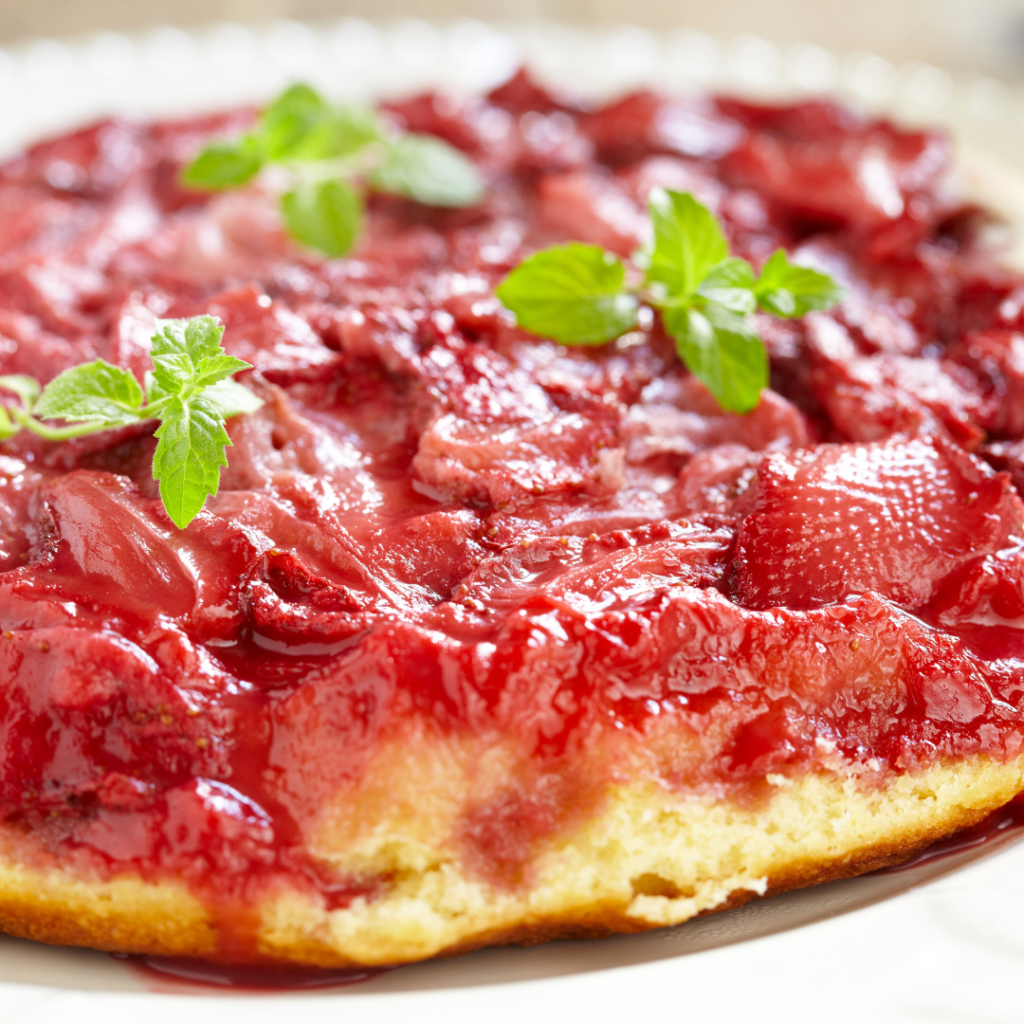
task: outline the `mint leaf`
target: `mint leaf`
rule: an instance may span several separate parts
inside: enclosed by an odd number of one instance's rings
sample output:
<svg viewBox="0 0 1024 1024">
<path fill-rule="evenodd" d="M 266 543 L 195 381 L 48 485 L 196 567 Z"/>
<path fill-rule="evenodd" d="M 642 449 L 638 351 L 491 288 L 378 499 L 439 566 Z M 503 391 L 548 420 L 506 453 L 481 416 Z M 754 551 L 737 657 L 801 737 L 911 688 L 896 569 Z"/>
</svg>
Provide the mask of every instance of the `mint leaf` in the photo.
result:
<svg viewBox="0 0 1024 1024">
<path fill-rule="evenodd" d="M 667 311 L 664 316 L 666 329 L 674 337 L 678 354 L 687 367 L 709 390 L 725 411 L 745 413 L 756 407 L 760 399 L 760 392 L 768 383 L 768 361 L 764 346 L 746 319 L 715 303 L 709 303 L 702 309 L 678 307 Z"/>
<path fill-rule="evenodd" d="M 283 118 L 298 113 L 313 117 L 328 108 L 328 104 L 312 87 L 302 83 L 297 83 L 289 87 L 271 102 L 264 110 L 263 118 L 267 124 L 273 125 Z"/>
<path fill-rule="evenodd" d="M 185 320 L 161 321 L 153 338 L 151 352 L 154 368 L 146 383 L 150 403 L 144 411 L 160 418 L 153 469 L 165 508 L 175 525 L 183 530 L 200 511 L 208 495 L 217 494 L 220 468 L 226 464 L 225 448 L 231 442 L 224 428 L 224 418 L 238 413 L 255 411 L 263 402 L 228 376 L 252 365 L 224 353 L 220 343 L 224 328 L 211 316 L 200 316 Z"/>
<path fill-rule="evenodd" d="M 511 271 L 496 290 L 497 297 L 516 317 L 519 326 L 533 333 L 568 344 L 601 344 L 619 336 L 632 328 L 636 321 L 639 300 L 625 289 L 625 270 L 621 259 L 596 246 L 576 243 L 540 250 Z"/>
<path fill-rule="evenodd" d="M 31 412 L 40 393 L 40 386 L 38 381 L 34 378 L 24 375 L 0 375 L 0 388 L 10 391 L 17 395 L 26 411 Z"/>
<path fill-rule="evenodd" d="M 786 252 L 782 249 L 777 249 L 765 264 L 755 286 L 755 292 L 758 303 L 766 311 L 781 317 L 799 317 L 810 311 L 826 309 L 841 301 L 845 292 L 832 278 L 813 269 L 790 263 Z"/>
<path fill-rule="evenodd" d="M 242 360 L 224 353 L 203 359 L 198 365 L 194 383 L 197 387 L 207 388 L 224 380 L 243 370 L 252 368 L 252 365 Z"/>
<path fill-rule="evenodd" d="M 689 193 L 682 193 L 656 188 L 650 193 L 649 210 L 654 231 L 653 245 L 645 252 L 646 282 L 660 301 L 688 301 L 713 268 L 728 256 L 727 242 L 715 216 Z"/>
<path fill-rule="evenodd" d="M 258 143 L 250 136 L 245 136 L 235 141 L 214 143 L 206 147 L 199 155 L 183 172 L 181 177 L 182 183 L 188 187 L 208 191 L 216 191 L 236 187 L 252 179 L 261 169 L 262 159 Z"/>
<path fill-rule="evenodd" d="M 131 373 L 98 358 L 94 362 L 67 369 L 47 385 L 34 405 L 33 413 L 40 419 L 61 419 L 75 422 L 86 421 L 107 427 L 123 425 L 145 418 L 142 408 L 143 393 L 139 383 Z"/>
<path fill-rule="evenodd" d="M 463 153 L 434 136 L 418 134 L 405 134 L 392 143 L 382 164 L 370 176 L 370 184 L 375 190 L 399 195 L 424 204 L 445 207 L 463 207 L 475 205 L 484 197 L 484 187 L 481 177 L 473 164 Z"/>
<path fill-rule="evenodd" d="M 734 257 L 728 257 L 712 268 L 697 289 L 697 295 L 741 315 L 747 315 L 756 311 L 757 301 L 753 290 L 755 281 L 753 270 L 747 261 Z"/>
<path fill-rule="evenodd" d="M 279 161 L 291 158 L 294 152 L 329 112 L 329 106 L 314 90 L 305 85 L 294 85 L 278 97 L 264 110 L 259 127 L 259 142 L 267 158 L 272 161 Z"/>
<path fill-rule="evenodd" d="M 341 257 L 349 252 L 360 232 L 363 215 L 361 200 L 350 186 L 339 180 L 304 183 L 281 197 L 281 208 L 288 230 L 298 241 L 331 257 Z"/>
<path fill-rule="evenodd" d="M 176 395 L 165 400 L 161 415 L 162 422 L 155 433 L 158 442 L 153 461 L 153 477 L 158 481 L 161 498 L 170 518 L 179 529 L 186 528 L 203 507 L 207 496 L 216 495 L 219 486 L 220 468 L 227 465 L 226 448 L 231 443 L 218 408 L 203 396 L 194 396 L 186 401 Z"/>
<path fill-rule="evenodd" d="M 188 320 L 169 320 L 159 322 L 152 338 L 150 354 L 154 366 L 153 375 L 156 384 L 168 394 L 174 394 L 192 383 L 196 375 L 197 363 L 209 358 L 215 358 L 221 351 L 220 344 L 223 328 L 214 317 L 204 316 Z"/>
<path fill-rule="evenodd" d="M 220 346 L 224 328 L 214 317 L 204 315 L 185 320 L 161 321 L 153 338 L 150 354 L 154 365 L 153 378 L 160 391 L 169 394 L 177 394 L 184 388 L 201 389 L 242 370 L 251 368 L 251 364 L 226 354 Z M 149 397 L 152 402 L 156 396 L 151 393 Z"/>
<path fill-rule="evenodd" d="M 369 144 L 382 138 L 382 130 L 376 115 L 368 109 L 348 107 L 331 110 L 315 124 L 311 126 L 303 138 L 294 144 L 289 154 L 290 159 L 301 161 L 312 161 L 347 156 L 357 152 Z"/>
<path fill-rule="evenodd" d="M 382 138 L 382 129 L 377 115 L 371 109 L 359 107 L 332 107 L 308 86 L 298 85 L 289 89 L 266 109 L 261 120 L 259 137 L 263 150 L 271 161 L 282 162 L 294 161 L 309 162 L 348 155 Z"/>
<path fill-rule="evenodd" d="M 215 408 L 220 416 L 225 420 L 238 415 L 255 413 L 264 404 L 262 400 L 245 386 L 231 379 L 224 379 L 208 387 L 203 393 L 203 398 Z"/>
</svg>

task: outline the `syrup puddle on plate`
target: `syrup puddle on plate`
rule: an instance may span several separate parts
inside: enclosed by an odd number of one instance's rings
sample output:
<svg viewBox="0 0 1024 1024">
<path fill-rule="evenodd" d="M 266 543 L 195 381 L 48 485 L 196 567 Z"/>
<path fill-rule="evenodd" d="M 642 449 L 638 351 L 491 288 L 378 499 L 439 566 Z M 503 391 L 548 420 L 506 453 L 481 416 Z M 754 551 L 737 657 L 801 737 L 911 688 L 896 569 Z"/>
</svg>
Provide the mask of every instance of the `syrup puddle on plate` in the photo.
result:
<svg viewBox="0 0 1024 1024">
<path fill-rule="evenodd" d="M 712 948 L 797 927 L 889 898 L 941 876 L 1021 838 L 1024 831 L 1024 793 L 972 827 L 927 848 L 904 863 L 852 879 L 785 894 L 718 915 L 711 915 L 667 930 L 612 938 L 591 946 L 583 970 L 596 970 Z M 390 973 L 400 990 L 507 981 L 563 974 L 549 962 L 558 958 L 554 947 L 540 948 L 486 950 L 442 962 L 442 976 L 433 983 L 419 975 L 439 966 L 436 960 L 395 972 L 388 968 L 337 970 L 269 965 L 222 964 L 187 958 L 115 955 L 149 991 L 165 994 L 282 995 L 351 987 Z M 536 957 L 540 956 L 548 969 L 537 970 Z M 850 898 L 834 899 L 839 892 L 848 892 Z M 463 966 L 473 978 L 460 978 Z M 572 943 L 554 943 L 559 948 L 577 945 Z M 656 952 L 651 944 L 658 943 L 662 948 Z M 663 944 L 667 938 L 674 953 Z"/>
<path fill-rule="evenodd" d="M 214 992 L 239 995 L 268 994 L 293 994 L 297 992 L 350 986 L 371 980 L 386 972 L 390 968 L 339 969 L 259 964 L 225 964 L 191 958 L 112 954 L 114 958 L 125 964 L 150 991 L 166 994 L 210 994 Z"/>
</svg>

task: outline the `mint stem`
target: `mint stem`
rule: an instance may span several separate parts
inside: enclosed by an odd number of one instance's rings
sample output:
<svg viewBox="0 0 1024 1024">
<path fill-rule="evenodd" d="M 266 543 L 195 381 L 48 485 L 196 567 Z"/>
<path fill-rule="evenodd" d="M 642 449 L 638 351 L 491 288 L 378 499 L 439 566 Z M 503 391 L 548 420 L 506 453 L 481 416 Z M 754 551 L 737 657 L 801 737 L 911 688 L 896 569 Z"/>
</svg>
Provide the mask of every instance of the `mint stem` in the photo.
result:
<svg viewBox="0 0 1024 1024">
<path fill-rule="evenodd" d="M 57 442 L 97 433 L 110 428 L 101 423 L 89 422 L 63 427 L 50 427 L 34 417 L 17 408 L 11 408 L 7 410 L 12 419 L 24 428 L 46 440 Z"/>
</svg>

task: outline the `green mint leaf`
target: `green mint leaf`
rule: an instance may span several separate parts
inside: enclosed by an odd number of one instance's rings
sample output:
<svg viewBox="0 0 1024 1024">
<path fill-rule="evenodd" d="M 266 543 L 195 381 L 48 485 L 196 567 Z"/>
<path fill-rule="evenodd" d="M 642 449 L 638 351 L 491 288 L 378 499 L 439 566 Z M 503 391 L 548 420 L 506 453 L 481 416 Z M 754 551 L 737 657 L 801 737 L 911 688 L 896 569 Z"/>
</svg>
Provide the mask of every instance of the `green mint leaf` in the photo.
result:
<svg viewBox="0 0 1024 1024">
<path fill-rule="evenodd" d="M 281 119 L 295 113 L 305 113 L 310 116 L 314 116 L 318 113 L 328 109 L 328 104 L 312 87 L 302 83 L 298 83 L 289 87 L 277 97 L 265 108 L 263 116 L 267 123 L 272 124 Z"/>
<path fill-rule="evenodd" d="M 596 246 L 579 243 L 571 243 L 539 251 L 511 271 L 496 290 L 497 297 L 515 315 L 519 326 L 533 333 L 567 344 L 600 344 L 616 338 L 632 328 L 636 323 L 638 300 L 625 289 L 625 267 L 618 257 Z"/>
<path fill-rule="evenodd" d="M 785 251 L 779 248 L 765 264 L 755 286 L 756 300 L 764 310 L 781 317 L 799 317 L 810 311 L 826 309 L 841 301 L 845 292 L 832 278 L 813 269 L 790 263 Z"/>
<path fill-rule="evenodd" d="M 693 295 L 712 269 L 728 256 L 728 246 L 718 221 L 710 210 L 688 193 L 682 193 L 656 188 L 650 193 L 649 211 L 654 231 L 654 241 L 644 254 L 646 269 L 646 283 L 661 301 L 686 301 Z"/>
<path fill-rule="evenodd" d="M 236 187 L 252 179 L 261 170 L 262 160 L 259 146 L 251 135 L 233 141 L 214 143 L 206 147 L 183 172 L 181 178 L 183 184 L 191 188 L 207 191 L 216 191 Z"/>
<path fill-rule="evenodd" d="M 143 388 L 147 405 L 152 405 L 167 397 L 169 393 L 159 384 L 153 371 L 146 371 L 144 378 Z"/>
<path fill-rule="evenodd" d="M 745 318 L 715 303 L 707 303 L 703 309 L 678 307 L 664 311 L 665 328 L 675 339 L 678 354 L 687 367 L 710 391 L 725 411 L 747 413 L 758 405 L 761 390 L 768 385 L 768 361 L 764 346 Z"/>
<path fill-rule="evenodd" d="M 484 196 L 484 184 L 475 166 L 463 153 L 439 139 L 429 135 L 405 134 L 391 144 L 383 162 L 370 176 L 369 183 L 373 189 L 402 196 L 424 204 L 445 207 L 466 207 L 478 203 Z"/>
<path fill-rule="evenodd" d="M 231 379 L 224 379 L 206 388 L 203 393 L 203 398 L 215 408 L 220 416 L 225 420 L 241 414 L 250 414 L 256 412 L 265 402 L 245 386 Z"/>
<path fill-rule="evenodd" d="M 354 190 L 344 182 L 338 181 L 306 182 L 281 197 L 281 207 L 285 222 L 291 235 L 304 244 L 330 257 L 342 257 L 350 251 L 360 232 L 363 216 L 362 202 Z"/>
<path fill-rule="evenodd" d="M 290 88 L 266 108 L 260 122 L 259 142 L 268 159 L 276 162 L 299 161 L 314 161 L 348 155 L 383 137 L 383 131 L 377 114 L 369 108 L 351 106 L 333 107 L 308 86 L 297 85 Z"/>
<path fill-rule="evenodd" d="M 25 411 L 32 412 L 35 402 L 39 395 L 41 390 L 39 382 L 34 378 L 24 375 L 0 375 L 0 388 L 10 391 L 17 395 L 20 400 Z"/>
<path fill-rule="evenodd" d="M 252 364 L 224 353 L 204 358 L 197 363 L 194 384 L 198 388 L 208 388 L 243 370 L 252 368 Z"/>
<path fill-rule="evenodd" d="M 150 354 L 154 365 L 154 379 L 163 390 L 171 394 L 192 383 L 195 377 L 197 364 L 203 360 L 221 355 L 221 340 L 223 328 L 217 320 L 210 316 L 200 316 L 189 319 L 168 320 L 159 322 L 152 339 Z"/>
<path fill-rule="evenodd" d="M 288 155 L 290 159 L 300 161 L 312 161 L 347 156 L 357 152 L 370 143 L 380 140 L 382 136 L 382 128 L 374 112 L 365 108 L 345 107 L 330 110 L 314 124 L 310 125 L 304 136 L 294 143 Z"/>
<path fill-rule="evenodd" d="M 697 290 L 697 294 L 706 300 L 715 303 L 738 314 L 747 315 L 755 311 L 757 302 L 753 289 L 755 282 L 753 270 L 747 261 L 734 257 L 729 257 L 712 267 Z"/>
<path fill-rule="evenodd" d="M 146 418 L 142 408 L 143 394 L 139 383 L 131 373 L 100 359 L 93 362 L 76 366 L 64 371 L 47 385 L 36 402 L 33 411 L 39 419 L 61 419 L 74 422 L 93 422 L 99 427 L 111 427 L 131 423 Z"/>
<path fill-rule="evenodd" d="M 200 394 L 186 401 L 176 396 L 166 399 L 161 412 L 161 423 L 155 434 L 158 442 L 153 461 L 153 477 L 158 481 L 161 498 L 168 515 L 179 529 L 186 528 L 203 507 L 207 496 L 216 494 L 219 486 L 220 468 L 227 465 L 226 448 L 231 443 L 218 408 Z"/>
<path fill-rule="evenodd" d="M 223 328 L 214 317 L 198 316 L 188 320 L 161 321 L 150 348 L 154 368 L 145 381 L 150 405 L 145 411 L 159 417 L 162 422 L 154 435 L 159 439 L 153 462 L 153 476 L 159 483 L 163 503 L 174 524 L 183 530 L 201 510 L 207 496 L 218 492 L 220 468 L 226 464 L 225 448 L 231 442 L 223 426 L 226 417 L 256 411 L 263 402 L 238 382 L 228 379 L 231 375 L 252 365 L 224 353 L 221 344 Z"/>
<path fill-rule="evenodd" d="M 242 370 L 251 368 L 251 364 L 224 353 L 221 347 L 222 325 L 213 317 L 205 315 L 183 320 L 161 321 L 153 337 L 151 355 L 154 367 L 153 380 L 159 393 L 165 395 L 179 394 L 184 389 L 199 390 L 226 378 Z M 151 403 L 159 396 L 148 383 L 147 393 Z"/>
<path fill-rule="evenodd" d="M 330 107 L 314 90 L 305 85 L 295 85 L 288 89 L 273 101 L 264 111 L 260 121 L 258 137 L 263 151 L 269 160 L 276 161 L 290 159 L 295 151 L 316 127 L 329 113 Z"/>
</svg>

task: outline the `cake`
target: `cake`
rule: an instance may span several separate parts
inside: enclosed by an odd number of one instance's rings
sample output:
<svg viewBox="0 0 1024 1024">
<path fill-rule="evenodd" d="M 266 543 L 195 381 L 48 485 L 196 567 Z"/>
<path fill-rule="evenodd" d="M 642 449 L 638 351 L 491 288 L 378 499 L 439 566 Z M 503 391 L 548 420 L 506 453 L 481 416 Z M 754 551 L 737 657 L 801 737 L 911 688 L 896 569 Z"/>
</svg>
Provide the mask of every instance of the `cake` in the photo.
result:
<svg viewBox="0 0 1024 1024">
<path fill-rule="evenodd" d="M 646 931 L 785 890 L 889 866 L 979 820 L 1024 789 L 1024 282 L 985 245 L 986 212 L 955 195 L 949 141 L 817 101 L 773 108 L 725 98 L 671 98 L 643 92 L 591 108 L 548 94 L 522 73 L 483 99 L 425 95 L 384 107 L 392 125 L 443 139 L 473 159 L 487 186 L 480 203 L 456 210 L 375 194 L 356 250 L 327 260 L 288 237 L 265 181 L 212 195 L 183 186 L 181 171 L 208 141 L 246 132 L 252 111 L 157 124 L 108 121 L 35 146 L 0 169 L 0 372 L 47 379 L 98 356 L 143 378 L 159 320 L 208 314 L 224 323 L 224 349 L 255 367 L 239 379 L 264 401 L 260 411 L 228 421 L 232 443 L 218 492 L 184 531 L 168 519 L 151 474 L 152 422 L 55 443 L 16 433 L 0 449 L 0 928 L 16 936 L 125 952 L 345 967 L 402 963 L 491 944 Z M 627 258 L 647 237 L 646 199 L 656 186 L 696 195 L 721 221 L 733 252 L 759 267 L 780 247 L 844 285 L 842 304 L 792 320 L 754 315 L 771 360 L 771 386 L 750 414 L 727 413 L 681 362 L 653 316 L 604 347 L 563 346 L 519 328 L 494 289 L 532 251 L 558 241 L 590 242 Z"/>
</svg>

